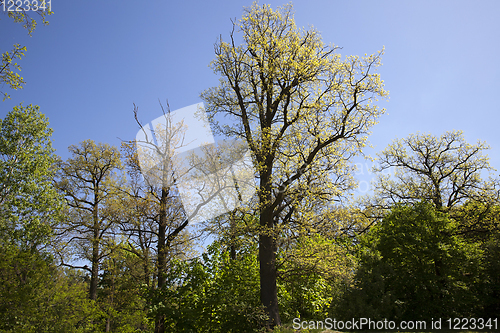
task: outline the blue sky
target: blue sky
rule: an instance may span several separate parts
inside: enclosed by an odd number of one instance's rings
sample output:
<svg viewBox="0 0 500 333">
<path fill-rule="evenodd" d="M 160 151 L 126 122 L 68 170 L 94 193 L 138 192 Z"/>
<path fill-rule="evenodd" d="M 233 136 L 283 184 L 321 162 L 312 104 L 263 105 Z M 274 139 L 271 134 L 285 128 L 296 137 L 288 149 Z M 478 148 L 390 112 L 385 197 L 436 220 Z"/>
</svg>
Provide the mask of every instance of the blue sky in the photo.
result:
<svg viewBox="0 0 500 333">
<path fill-rule="evenodd" d="M 96 1 L 52 0 L 54 15 L 49 17 L 50 26 L 38 26 L 31 38 L 20 24 L 15 24 L 4 14 L 0 14 L 0 51 L 5 52 L 16 42 L 27 47 L 26 57 L 21 60 L 22 74 L 27 83 L 24 89 L 11 92 L 11 100 L 0 102 L 0 118 L 21 102 L 40 105 L 41 111 L 47 115 L 54 130 L 53 145 L 64 159 L 68 156 L 67 147 L 87 139 L 119 145 L 121 140 L 133 139 L 138 129 L 133 117 L 133 102 L 139 107 L 139 117 L 146 123 L 161 115 L 159 102 L 168 99 L 172 110 L 200 102 L 199 92 L 218 84 L 218 78 L 208 66 L 214 55 L 213 45 L 219 35 L 227 38 L 231 28 L 230 18 L 241 18 L 243 6 L 250 6 L 252 1 L 142 1 L 116 0 Z M 386 147 L 393 139 L 402 138 L 418 131 L 439 135 L 448 130 L 463 130 L 468 143 L 485 140 L 492 148 L 489 153 L 493 167 L 500 169 L 499 105 L 495 98 L 500 90 L 500 21 L 498 17 L 500 2 L 495 1 L 294 1 L 295 19 L 299 28 L 312 25 L 320 31 L 325 42 L 341 46 L 341 55 L 359 55 L 376 52 L 384 46 L 383 66 L 378 69 L 390 93 L 390 101 L 380 103 L 388 112 L 373 129 L 370 139 L 375 148 L 366 152 L 372 155 Z M 270 1 L 271 6 L 275 8 L 285 2 Z"/>
</svg>

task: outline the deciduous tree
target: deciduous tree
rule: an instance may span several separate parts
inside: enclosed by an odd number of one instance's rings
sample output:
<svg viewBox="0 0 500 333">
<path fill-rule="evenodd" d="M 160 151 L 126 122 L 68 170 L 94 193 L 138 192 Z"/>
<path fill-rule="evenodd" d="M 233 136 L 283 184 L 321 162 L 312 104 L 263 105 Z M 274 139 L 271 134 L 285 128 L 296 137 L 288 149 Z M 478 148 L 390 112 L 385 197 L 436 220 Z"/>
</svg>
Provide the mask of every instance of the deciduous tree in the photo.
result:
<svg viewBox="0 0 500 333">
<path fill-rule="evenodd" d="M 0 245 L 13 245 L 26 249 L 36 249 L 47 241 L 61 209 L 62 205 L 61 197 L 57 193 L 52 181 L 55 174 L 57 158 L 51 145 L 50 137 L 52 133 L 47 119 L 39 110 L 38 106 L 29 105 L 25 107 L 21 105 L 16 107 L 2 120 L 0 120 Z"/>
<path fill-rule="evenodd" d="M 186 127 L 183 121 L 179 122 L 174 121 L 167 103 L 166 110 L 162 105 L 163 119 L 152 129 L 142 125 L 138 118 L 138 108 L 134 109 L 135 118 L 143 134 L 142 139 L 136 140 L 125 146 L 127 161 L 131 174 L 136 176 L 140 174 L 144 182 L 136 188 L 135 194 L 131 197 L 136 207 L 146 207 L 149 211 L 141 210 L 139 218 L 144 222 L 153 222 L 154 228 L 146 231 L 139 225 L 130 225 L 129 230 L 135 233 L 149 233 L 154 235 L 157 249 L 156 254 L 156 269 L 157 289 L 162 289 L 168 287 L 166 277 L 169 259 L 178 254 L 176 250 L 180 248 L 186 248 L 187 227 L 191 219 L 195 218 L 201 208 L 221 192 L 219 187 L 201 182 L 197 185 L 202 190 L 192 189 L 193 199 L 198 195 L 201 199 L 190 213 L 186 212 L 181 203 L 178 187 L 180 179 L 190 172 L 204 172 L 208 166 L 205 160 L 192 159 L 180 167 L 175 164 L 177 151 L 185 145 L 184 139 Z M 159 312 L 155 324 L 155 333 L 165 333 L 165 315 Z"/>
<path fill-rule="evenodd" d="M 379 154 L 380 164 L 374 171 L 379 172 L 389 169 L 394 170 L 393 177 L 389 174 L 380 174 L 375 186 L 375 195 L 376 205 L 382 207 L 391 207 L 394 203 L 415 202 L 426 200 L 433 202 L 438 210 L 447 211 L 464 203 L 469 200 L 485 202 L 489 202 L 496 197 L 498 200 L 498 184 L 495 180 L 483 181 L 480 173 L 494 170 L 489 163 L 489 158 L 483 153 L 489 148 L 485 143 L 480 141 L 474 145 L 467 143 L 461 131 L 450 131 L 438 137 L 428 134 L 415 134 L 401 140 L 396 140 Z"/>
<path fill-rule="evenodd" d="M 60 234 L 67 237 L 66 243 L 77 247 L 81 258 L 90 261 L 91 267 L 71 266 L 78 268 L 85 269 L 90 272 L 91 278 L 89 292 L 90 299 L 96 300 L 100 265 L 102 261 L 111 251 L 110 245 L 114 243 L 113 232 L 117 222 L 112 215 L 113 211 L 109 208 L 120 193 L 118 189 L 119 185 L 115 171 L 121 168 L 120 153 L 118 149 L 107 144 L 96 144 L 91 140 L 87 140 L 77 145 L 73 145 L 68 148 L 72 156 L 64 162 L 60 161 L 60 173 L 58 177 L 57 186 L 65 196 L 67 204 L 70 208 L 68 217 L 60 227 Z M 67 262 L 63 264 L 70 266 Z"/>
<path fill-rule="evenodd" d="M 430 201 L 395 205 L 391 211 L 362 237 L 361 260 L 354 285 L 346 295 L 343 301 L 336 305 L 338 314 L 344 318 L 364 316 L 403 320 L 429 319 L 439 317 L 473 317 L 481 307 L 481 299 L 475 289 L 482 274 L 481 260 L 482 250 L 477 244 L 471 243 L 455 233 L 457 222 L 450 218 L 447 213 L 440 212 Z"/>
<path fill-rule="evenodd" d="M 268 5 L 260 6 L 255 4 L 250 8 L 246 8 L 242 20 L 234 22 L 229 42 L 220 39 L 215 45 L 216 58 L 212 63 L 213 72 L 221 76 L 220 85 L 202 93 L 209 116 L 215 129 L 222 134 L 244 140 L 251 150 L 258 177 L 258 211 L 260 227 L 259 244 L 261 300 L 269 316 L 269 326 L 279 325 L 281 321 L 278 306 L 276 278 L 277 274 L 276 263 L 277 238 L 281 228 L 286 225 L 297 212 L 298 202 L 314 198 L 332 201 L 354 186 L 348 165 L 349 157 L 360 152 L 366 142 L 369 129 L 384 111 L 374 104 L 377 96 L 383 97 L 387 95 L 379 75 L 373 72 L 379 64 L 382 51 L 365 57 L 351 56 L 341 59 L 336 47 L 325 45 L 316 29 L 300 29 L 295 25 L 291 4 L 274 11 Z M 230 117 L 234 124 L 226 122 L 217 123 L 218 114 Z M 237 46 L 236 29 L 242 34 L 242 44 Z"/>
<path fill-rule="evenodd" d="M 29 105 L 25 107 L 21 105 L 14 108 L 4 119 L 0 119 L 0 330 L 12 332 L 73 332 L 78 322 L 83 321 L 94 311 L 90 303 L 81 297 L 81 285 L 66 277 L 56 265 L 47 248 L 54 240 L 52 236 L 53 228 L 60 220 L 63 201 L 53 184 L 57 158 L 51 145 L 51 130 L 47 119 L 39 110 L 38 106 Z"/>
</svg>

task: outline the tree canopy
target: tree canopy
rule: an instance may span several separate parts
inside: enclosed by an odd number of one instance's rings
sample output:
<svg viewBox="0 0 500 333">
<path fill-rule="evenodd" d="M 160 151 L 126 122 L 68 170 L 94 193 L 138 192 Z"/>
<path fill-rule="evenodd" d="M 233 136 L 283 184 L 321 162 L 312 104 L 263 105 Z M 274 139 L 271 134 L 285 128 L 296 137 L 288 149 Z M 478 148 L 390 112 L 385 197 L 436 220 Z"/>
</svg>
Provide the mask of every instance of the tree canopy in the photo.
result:
<svg viewBox="0 0 500 333">
<path fill-rule="evenodd" d="M 15 245 L 25 248 L 36 247 L 45 243 L 50 235 L 52 226 L 56 223 L 61 209 L 61 200 L 53 184 L 53 179 L 56 170 L 54 166 L 57 158 L 51 145 L 51 130 L 47 118 L 39 111 L 39 107 L 31 105 L 25 106 L 20 105 L 15 107 L 2 121 L 0 118 L 0 232 L 2 243 Z"/>
<path fill-rule="evenodd" d="M 396 140 L 379 154 L 380 164 L 374 171 L 380 172 L 390 168 L 394 168 L 394 176 L 381 174 L 375 185 L 376 196 L 380 199 L 382 205 L 408 201 L 431 200 L 439 210 L 447 210 L 470 199 L 477 200 L 486 200 L 498 191 L 498 182 L 491 179 L 485 182 L 482 178 L 484 172 L 490 172 L 494 170 L 489 163 L 489 158 L 483 153 L 490 148 L 483 141 L 473 145 L 466 142 L 462 132 L 458 131 L 445 132 L 440 138 L 429 134 L 415 134 L 401 140 Z"/>
</svg>

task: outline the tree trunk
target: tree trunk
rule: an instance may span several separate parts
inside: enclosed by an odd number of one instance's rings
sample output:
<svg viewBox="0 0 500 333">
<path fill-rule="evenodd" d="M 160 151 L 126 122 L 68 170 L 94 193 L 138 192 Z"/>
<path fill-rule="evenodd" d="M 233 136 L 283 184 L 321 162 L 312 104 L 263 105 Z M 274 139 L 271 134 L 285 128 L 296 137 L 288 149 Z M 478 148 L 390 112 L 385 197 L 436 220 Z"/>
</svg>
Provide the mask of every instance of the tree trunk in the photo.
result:
<svg viewBox="0 0 500 333">
<path fill-rule="evenodd" d="M 96 300 L 97 298 L 98 270 L 99 272 L 99 223 L 98 208 L 97 203 L 93 210 L 93 229 L 92 250 L 91 271 L 90 292 L 89 292 L 91 300 Z"/>
<path fill-rule="evenodd" d="M 157 267 L 157 283 L 158 289 L 161 289 L 165 284 L 166 258 L 166 248 L 165 250 L 166 242 L 166 203 L 168 196 L 168 188 L 162 188 L 162 193 L 160 203 L 160 215 L 159 220 L 158 241 L 157 250 L 158 254 Z M 165 333 L 165 319 L 163 314 L 158 313 L 156 318 L 155 327 L 155 333 Z"/>
<path fill-rule="evenodd" d="M 236 229 L 235 212 L 233 211 L 229 213 L 230 219 L 230 235 L 229 239 L 230 243 L 230 256 L 231 260 L 236 260 Z"/>
<path fill-rule="evenodd" d="M 266 313 L 269 317 L 267 325 L 268 328 L 273 328 L 278 325 L 281 325 L 277 295 L 277 290 L 276 245 L 276 241 L 274 237 L 274 233 L 273 210 L 269 207 L 272 198 L 271 193 L 271 183 L 269 170 L 272 170 L 272 166 L 268 166 L 261 174 L 260 189 L 260 193 L 259 197 L 260 203 L 264 206 L 261 210 L 260 215 L 260 226 L 264 228 L 264 232 L 259 235 L 259 249 L 261 301 L 265 308 Z"/>
<path fill-rule="evenodd" d="M 269 317 L 268 328 L 272 328 L 278 325 L 281 325 L 277 295 L 277 283 L 276 279 L 277 275 L 276 266 L 276 245 L 272 235 L 260 235 L 259 238 L 260 274 L 261 301 L 265 308 L 266 312 Z"/>
</svg>

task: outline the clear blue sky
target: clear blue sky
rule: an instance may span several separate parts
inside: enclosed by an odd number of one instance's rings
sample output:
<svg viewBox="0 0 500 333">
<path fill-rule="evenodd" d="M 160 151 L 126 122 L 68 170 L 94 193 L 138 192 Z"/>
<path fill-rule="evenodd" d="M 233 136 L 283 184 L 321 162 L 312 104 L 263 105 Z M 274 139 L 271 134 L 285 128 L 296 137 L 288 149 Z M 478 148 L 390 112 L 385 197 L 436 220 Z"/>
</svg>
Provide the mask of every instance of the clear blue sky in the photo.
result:
<svg viewBox="0 0 500 333">
<path fill-rule="evenodd" d="M 39 25 L 32 37 L 19 25 L 0 12 L 0 51 L 7 51 L 15 42 L 27 46 L 26 57 L 21 60 L 22 74 L 27 83 L 24 89 L 10 92 L 13 99 L 0 103 L 0 118 L 21 102 L 41 105 L 41 111 L 47 115 L 54 130 L 53 143 L 59 155 L 68 158 L 67 147 L 87 139 L 119 145 L 119 139 L 132 140 L 138 129 L 133 117 L 133 103 L 139 106 L 139 116 L 145 123 L 161 115 L 158 99 L 164 102 L 168 98 L 172 110 L 200 102 L 199 92 L 218 83 L 218 78 L 208 66 L 214 55 L 213 45 L 219 35 L 227 38 L 231 27 L 230 18 L 241 18 L 243 6 L 250 6 L 252 1 L 146 1 L 112 0 L 100 1 L 52 0 L 54 15 L 49 17 L 50 26 Z M 463 130 L 468 141 L 485 140 L 492 148 L 489 153 L 493 167 L 500 169 L 499 103 L 495 100 L 500 90 L 500 36 L 500 1 L 294 1 L 296 23 L 299 27 L 312 25 L 320 31 L 325 42 L 340 45 L 342 55 L 373 53 L 385 46 L 383 65 L 379 70 L 390 94 L 390 100 L 379 104 L 389 111 L 374 128 L 370 140 L 376 148 L 367 152 L 372 155 L 386 147 L 392 140 L 419 131 L 439 135 L 448 130 Z M 274 9 L 285 2 L 270 1 Z"/>
</svg>

